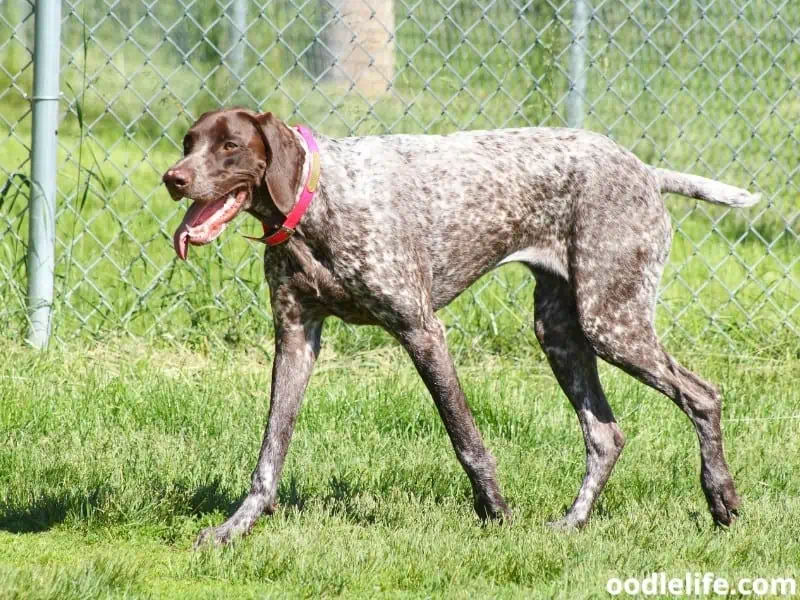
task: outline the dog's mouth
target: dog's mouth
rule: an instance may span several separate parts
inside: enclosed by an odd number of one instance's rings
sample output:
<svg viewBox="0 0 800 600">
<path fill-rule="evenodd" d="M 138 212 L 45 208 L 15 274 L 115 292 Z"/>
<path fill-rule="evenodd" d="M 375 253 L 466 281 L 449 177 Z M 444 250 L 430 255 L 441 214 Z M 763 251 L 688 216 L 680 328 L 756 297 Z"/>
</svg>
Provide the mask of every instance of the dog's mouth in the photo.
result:
<svg viewBox="0 0 800 600">
<path fill-rule="evenodd" d="M 245 187 L 235 189 L 216 200 L 209 202 L 195 201 L 189 208 L 182 222 L 173 236 L 173 241 L 175 252 L 181 260 L 186 260 L 189 244 L 196 245 L 204 245 L 216 239 L 239 212 L 247 206 L 251 196 L 249 188 Z"/>
</svg>

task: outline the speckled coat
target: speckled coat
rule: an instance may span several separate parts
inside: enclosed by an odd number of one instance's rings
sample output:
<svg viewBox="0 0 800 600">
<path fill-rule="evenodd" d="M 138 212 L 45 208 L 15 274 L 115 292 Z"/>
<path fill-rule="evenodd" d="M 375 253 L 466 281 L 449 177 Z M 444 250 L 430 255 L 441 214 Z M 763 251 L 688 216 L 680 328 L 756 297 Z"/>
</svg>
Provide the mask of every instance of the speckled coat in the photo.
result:
<svg viewBox="0 0 800 600">
<path fill-rule="evenodd" d="M 598 380 L 596 357 L 604 359 L 670 397 L 693 421 L 701 444 L 701 482 L 714 520 L 727 525 L 734 519 L 739 502 L 724 456 L 720 426 L 721 399 L 717 389 L 675 362 L 659 342 L 652 325 L 657 287 L 671 242 L 671 223 L 660 192 L 675 192 L 728 206 L 748 206 L 758 197 L 709 179 L 649 167 L 605 136 L 580 130 L 529 128 L 422 136 L 402 135 L 332 139 L 316 134 L 321 160 L 320 190 L 294 236 L 285 244 L 265 249 L 265 264 L 277 334 L 270 415 L 251 491 L 237 512 L 221 526 L 204 531 L 198 541 L 224 542 L 249 530 L 260 514 L 272 510 L 283 463 L 302 396 L 319 349 L 322 323 L 331 314 L 349 322 L 380 325 L 392 333 L 407 350 L 432 395 L 460 461 L 472 484 L 476 510 L 481 517 L 509 520 L 512 516 L 497 483 L 494 459 L 483 444 L 464 397 L 435 311 L 447 305 L 475 280 L 500 264 L 515 261 L 526 264 L 535 278 L 535 332 L 561 386 L 577 413 L 586 444 L 587 464 L 585 478 L 570 510 L 553 526 L 570 528 L 583 526 L 625 443 Z M 309 160 L 302 137 L 268 112 L 264 116 L 233 108 L 204 115 L 192 130 L 223 137 L 246 138 L 251 155 L 233 166 L 249 173 L 264 165 L 264 179 L 252 181 L 253 199 L 248 211 L 268 226 L 277 226 L 298 198 L 308 174 Z M 283 193 L 269 181 L 270 172 L 283 183 Z M 205 170 L 198 179 L 218 176 Z"/>
</svg>

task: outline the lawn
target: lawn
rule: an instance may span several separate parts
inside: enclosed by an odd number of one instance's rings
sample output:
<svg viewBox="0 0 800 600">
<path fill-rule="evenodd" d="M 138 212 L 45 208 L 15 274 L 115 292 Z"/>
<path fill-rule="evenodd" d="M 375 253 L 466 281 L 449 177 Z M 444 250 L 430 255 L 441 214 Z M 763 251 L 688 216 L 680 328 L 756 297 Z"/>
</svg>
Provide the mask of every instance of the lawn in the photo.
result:
<svg viewBox="0 0 800 600">
<path fill-rule="evenodd" d="M 798 349 L 786 348 L 783 359 L 692 352 L 691 348 L 675 348 L 682 361 L 722 386 L 725 396 L 724 425 L 729 461 L 744 502 L 743 514 L 730 530 L 714 529 L 699 486 L 697 445 L 689 422 L 665 399 L 610 367 L 602 369 L 603 382 L 629 442 L 588 527 L 580 533 L 556 533 L 543 526 L 569 505 L 583 475 L 583 449 L 576 418 L 552 378 L 540 352 L 523 340 L 514 353 L 464 355 L 459 361 L 462 380 L 484 437 L 498 459 L 500 482 L 517 516 L 513 526 L 481 526 L 472 510 L 469 489 L 430 400 L 402 351 L 392 347 L 356 354 L 325 351 L 306 398 L 283 477 L 277 514 L 261 520 L 250 536 L 229 548 L 192 553 L 192 541 L 202 527 L 220 522 L 246 491 L 268 405 L 270 346 L 254 343 L 248 352 L 194 352 L 120 343 L 68 348 L 41 353 L 10 345 L 0 373 L 0 598 L 189 597 L 558 597 L 605 597 L 606 579 L 665 571 L 671 575 L 707 571 L 733 578 L 798 576 L 800 511 Z"/>
</svg>

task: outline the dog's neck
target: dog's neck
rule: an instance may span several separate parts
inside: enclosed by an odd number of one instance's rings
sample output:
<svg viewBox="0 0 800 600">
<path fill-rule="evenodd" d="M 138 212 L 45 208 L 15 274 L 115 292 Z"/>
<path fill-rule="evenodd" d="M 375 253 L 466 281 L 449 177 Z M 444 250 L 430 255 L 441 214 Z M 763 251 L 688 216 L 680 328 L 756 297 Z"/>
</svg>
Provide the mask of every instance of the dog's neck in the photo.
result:
<svg viewBox="0 0 800 600">
<path fill-rule="evenodd" d="M 261 222 L 267 232 L 276 231 L 284 222 L 289 211 L 282 212 L 273 200 L 265 183 L 254 189 L 252 207 L 247 211 Z M 293 127 L 289 128 L 294 138 L 293 142 L 294 150 L 300 153 L 302 157 L 302 166 L 299 170 L 298 175 L 291 185 L 294 190 L 294 200 L 293 205 L 298 202 L 308 180 L 311 167 L 311 154 L 305 141 L 300 133 Z M 304 222 L 310 217 L 307 213 L 296 229 L 302 235 Z M 314 202 L 319 202 L 318 194 Z M 313 202 L 308 212 L 313 210 Z"/>
</svg>

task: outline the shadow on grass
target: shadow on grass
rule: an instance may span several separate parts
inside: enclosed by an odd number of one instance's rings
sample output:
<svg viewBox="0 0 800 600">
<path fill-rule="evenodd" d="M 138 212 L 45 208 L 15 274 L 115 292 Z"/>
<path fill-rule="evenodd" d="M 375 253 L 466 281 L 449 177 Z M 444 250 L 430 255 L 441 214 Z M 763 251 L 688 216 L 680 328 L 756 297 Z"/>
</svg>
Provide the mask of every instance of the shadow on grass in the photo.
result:
<svg viewBox="0 0 800 600">
<path fill-rule="evenodd" d="M 47 531 L 69 519 L 80 521 L 125 522 L 127 513 L 109 507 L 128 504 L 120 501 L 121 491 L 104 486 L 99 486 L 87 492 L 67 490 L 59 493 L 42 493 L 29 506 L 13 505 L 0 506 L 0 529 L 13 533 L 39 533 Z M 161 492 L 153 491 L 150 496 L 155 499 L 158 506 L 165 506 L 170 516 L 182 515 L 195 516 L 216 512 L 231 513 L 238 505 L 242 498 L 232 500 L 222 487 L 221 481 L 217 479 L 198 487 L 192 488 L 178 484 L 165 487 Z M 152 518 L 156 520 L 165 515 L 156 513 Z M 141 507 L 129 506 L 135 513 Z"/>
<path fill-rule="evenodd" d="M 277 501 L 278 510 L 296 511 L 301 513 L 306 510 L 309 502 L 319 502 L 329 514 L 342 516 L 348 520 L 365 524 L 375 522 L 374 516 L 365 513 L 359 503 L 364 491 L 359 483 L 335 476 L 330 479 L 327 493 L 314 494 L 304 490 L 300 480 L 293 475 L 283 481 L 279 487 Z M 216 478 L 199 487 L 191 488 L 179 486 L 169 494 L 185 498 L 183 502 L 177 503 L 173 506 L 174 514 L 198 517 L 216 513 L 222 514 L 227 518 L 237 509 L 246 497 L 246 493 L 234 498 L 222 485 L 221 480 Z"/>
<path fill-rule="evenodd" d="M 234 499 L 223 489 L 220 478 L 216 478 L 207 483 L 193 489 L 178 486 L 178 494 L 189 496 L 184 507 L 176 507 L 178 512 L 187 515 L 196 517 L 215 512 L 230 513 L 235 510 L 245 496 Z"/>
<path fill-rule="evenodd" d="M 39 533 L 47 531 L 69 519 L 81 521 L 125 522 L 127 513 L 108 508 L 120 504 L 121 491 L 104 486 L 99 486 L 87 492 L 80 490 L 66 490 L 55 493 L 42 492 L 28 506 L 19 503 L 0 505 L 0 529 L 12 533 Z M 180 515 L 198 517 L 212 513 L 232 514 L 244 498 L 244 494 L 234 498 L 224 488 L 220 479 L 215 479 L 196 487 L 179 484 L 167 485 L 163 491 L 152 491 L 151 495 L 159 506 L 165 507 L 170 517 Z M 280 501 L 282 506 L 303 510 L 307 499 L 300 494 L 295 478 L 281 488 Z M 153 514 L 153 520 L 166 515 Z M 128 506 L 136 513 L 138 507 Z"/>
<path fill-rule="evenodd" d="M 81 523 L 125 523 L 134 517 L 138 519 L 149 509 L 153 521 L 169 520 L 176 516 L 200 517 L 216 513 L 229 517 L 244 499 L 245 494 L 233 497 L 219 479 L 215 478 L 201 485 L 193 486 L 182 483 L 167 484 L 160 490 L 143 491 L 136 503 L 126 499 L 122 490 L 100 484 L 91 490 L 65 490 L 55 493 L 44 491 L 26 506 L 19 502 L 0 506 L 0 529 L 12 533 L 43 533 L 69 520 Z M 381 509 L 374 497 L 359 482 L 338 476 L 332 477 L 328 483 L 328 490 L 309 493 L 295 476 L 290 476 L 278 489 L 278 510 L 305 511 L 310 503 L 316 504 L 331 516 L 337 516 L 354 523 L 374 524 Z"/>
<path fill-rule="evenodd" d="M 278 496 L 278 507 L 285 510 L 294 510 L 301 513 L 306 510 L 308 502 L 316 500 L 322 503 L 328 513 L 332 515 L 336 514 L 344 516 L 349 520 L 356 520 L 362 522 L 372 521 L 360 518 L 355 509 L 358 499 L 363 491 L 361 486 L 344 478 L 335 476 L 331 477 L 328 484 L 329 490 L 327 494 L 310 494 L 302 489 L 300 482 L 296 476 L 291 476 L 284 484 L 279 487 Z"/>
<path fill-rule="evenodd" d="M 54 495 L 46 494 L 39 497 L 30 505 L 25 507 L 13 506 L 6 506 L 0 509 L 0 529 L 13 533 L 38 533 L 46 531 L 66 520 L 69 515 L 79 516 L 83 519 L 88 519 L 104 504 L 110 493 L 108 488 L 100 487 L 86 493 L 66 491 Z"/>
<path fill-rule="evenodd" d="M 182 514 L 198 517 L 217 512 L 223 513 L 227 516 L 233 513 L 245 499 L 246 492 L 233 499 L 223 488 L 220 479 L 216 478 L 206 484 L 193 489 L 183 488 L 184 493 L 189 497 L 184 510 L 178 509 Z M 310 496 L 302 490 L 297 477 L 291 476 L 284 481 L 279 487 L 278 494 L 278 506 L 283 509 L 292 509 L 302 512 L 305 508 Z"/>
</svg>

